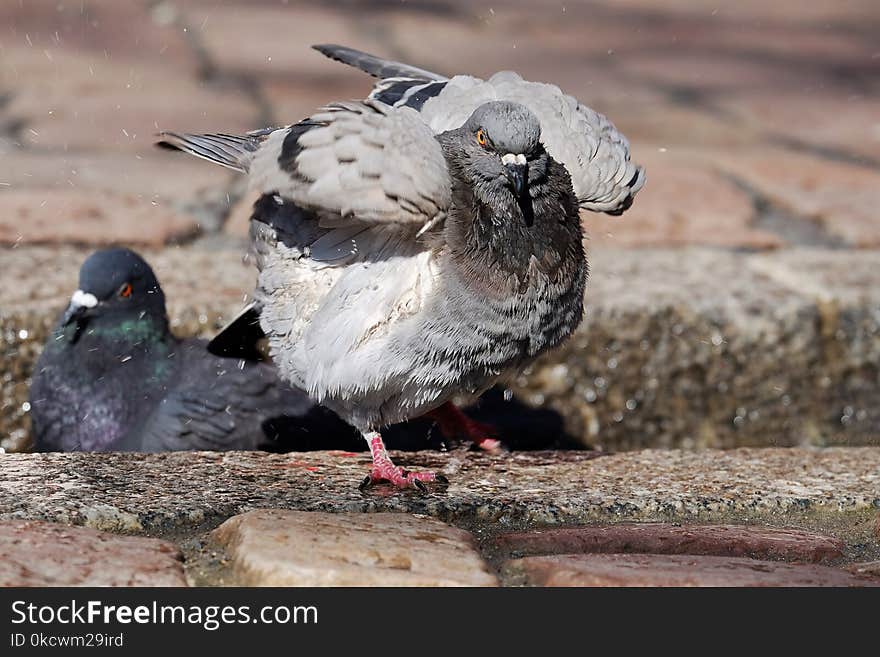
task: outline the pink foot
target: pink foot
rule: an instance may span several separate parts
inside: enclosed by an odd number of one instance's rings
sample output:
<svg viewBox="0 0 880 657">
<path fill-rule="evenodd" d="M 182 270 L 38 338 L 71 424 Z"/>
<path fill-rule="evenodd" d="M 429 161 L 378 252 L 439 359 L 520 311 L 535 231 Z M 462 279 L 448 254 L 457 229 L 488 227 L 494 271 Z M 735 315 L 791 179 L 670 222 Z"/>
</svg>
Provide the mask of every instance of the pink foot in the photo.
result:
<svg viewBox="0 0 880 657">
<path fill-rule="evenodd" d="M 399 488 L 406 488 L 413 486 L 423 492 L 428 492 L 424 482 L 436 481 L 444 485 L 449 483 L 445 476 L 432 472 L 412 472 L 395 465 L 388 455 L 380 434 L 375 431 L 364 435 L 369 444 L 373 463 L 372 469 L 360 485 L 362 489 L 380 481 L 387 481 Z"/>
<path fill-rule="evenodd" d="M 446 437 L 451 439 L 462 437 L 473 443 L 479 448 L 491 453 L 496 453 L 502 450 L 502 442 L 493 436 L 498 432 L 490 425 L 475 421 L 469 417 L 451 402 L 446 402 L 441 406 L 425 415 L 437 422 L 441 432 Z"/>
</svg>

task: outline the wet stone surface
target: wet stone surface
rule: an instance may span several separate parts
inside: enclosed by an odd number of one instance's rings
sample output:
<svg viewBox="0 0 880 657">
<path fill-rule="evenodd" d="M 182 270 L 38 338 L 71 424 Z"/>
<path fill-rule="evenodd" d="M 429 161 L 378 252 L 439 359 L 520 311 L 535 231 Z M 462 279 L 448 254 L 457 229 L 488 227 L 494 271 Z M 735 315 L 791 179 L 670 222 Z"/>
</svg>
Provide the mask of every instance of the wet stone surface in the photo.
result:
<svg viewBox="0 0 880 657">
<path fill-rule="evenodd" d="M 232 563 L 233 583 L 245 586 L 495 586 L 497 582 L 476 550 L 472 536 L 467 532 L 426 517 L 400 513 L 338 514 L 274 510 L 257 510 L 233 517 L 211 533 L 213 539 L 224 548 Z"/>
<path fill-rule="evenodd" d="M 392 454 L 398 464 L 442 472 L 452 482 L 447 490 L 435 489 L 428 495 L 379 486 L 363 492 L 357 488 L 370 464 L 366 453 L 318 452 L 279 455 L 260 453 L 76 454 L 0 454 L 0 518 L 43 519 L 129 533 L 168 535 L 214 526 L 232 516 L 258 507 L 313 511 L 354 512 L 396 511 L 429 515 L 448 522 L 490 526 L 580 523 L 629 519 L 675 521 L 694 518 L 706 522 L 742 522 L 750 518 L 772 518 L 777 525 L 787 519 L 822 518 L 849 523 L 871 523 L 880 504 L 880 448 L 831 448 L 823 450 L 779 449 L 743 449 L 728 451 L 643 451 L 600 457 L 584 452 L 525 452 L 495 456 L 476 452 L 424 452 Z"/>
<path fill-rule="evenodd" d="M 37 521 L 5 520 L 0 523 L 0 586 L 8 587 L 39 586 L 186 586 L 181 553 L 175 545 L 158 539 L 116 535 L 91 529 Z"/>
<path fill-rule="evenodd" d="M 579 444 L 611 450 L 650 447 L 708 447 L 877 444 L 880 415 L 876 400 L 880 377 L 880 277 L 874 252 L 791 251 L 746 256 L 707 249 L 623 251 L 597 249 L 591 256 L 592 278 L 587 289 L 585 322 L 569 342 L 543 358 L 514 382 L 513 390 L 520 401 L 558 413 L 561 427 Z M 7 283 L 0 292 L 0 431 L 5 449 L 20 450 L 27 443 L 25 404 L 30 373 L 51 325 L 75 287 L 77 271 L 88 249 L 22 247 L 0 252 L 0 263 Z M 244 246 L 202 245 L 144 251 L 166 292 L 173 329 L 182 336 L 212 334 L 242 307 L 254 288 L 255 268 L 243 260 Z"/>
<path fill-rule="evenodd" d="M 594 586 L 598 587 L 629 586 L 661 587 L 666 586 L 691 587 L 826 587 L 880 586 L 880 581 L 825 566 L 789 564 L 735 557 L 677 555 L 652 555 L 590 554 L 537 557 L 529 557 L 509 562 L 503 568 L 505 576 L 520 584 L 536 586 Z"/>
</svg>

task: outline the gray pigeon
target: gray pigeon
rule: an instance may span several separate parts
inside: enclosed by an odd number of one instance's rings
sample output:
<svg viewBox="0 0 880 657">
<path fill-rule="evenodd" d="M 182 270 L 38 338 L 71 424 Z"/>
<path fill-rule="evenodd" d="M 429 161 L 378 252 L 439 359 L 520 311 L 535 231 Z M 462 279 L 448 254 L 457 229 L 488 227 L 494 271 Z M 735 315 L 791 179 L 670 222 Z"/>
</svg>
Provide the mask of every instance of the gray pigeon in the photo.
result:
<svg viewBox="0 0 880 657">
<path fill-rule="evenodd" d="M 263 193 L 253 209 L 251 235 L 259 271 L 256 312 L 282 376 L 361 430 L 372 451 L 373 467 L 364 484 L 382 480 L 425 489 L 424 482 L 444 479 L 431 472 L 410 472 L 391 463 L 377 428 L 447 408 L 455 395 L 477 395 L 566 339 L 581 321 L 587 271 L 579 209 L 621 214 L 645 182 L 643 169 L 630 161 L 627 141 L 607 119 L 551 85 L 524 81 L 516 73 L 502 72 L 485 81 L 464 75 L 450 78 L 339 46 L 316 46 L 323 53 L 381 78 L 365 101 L 334 103 L 296 125 L 259 130 L 246 135 L 161 133 L 162 144 L 248 174 L 251 188 Z"/>
<path fill-rule="evenodd" d="M 258 449 L 283 450 L 290 430 L 309 422 L 320 428 L 346 432 L 345 424 L 281 381 L 270 364 L 209 355 L 205 340 L 178 340 L 169 331 L 164 294 L 149 265 L 137 254 L 124 248 L 94 252 L 82 265 L 78 287 L 38 361 L 31 381 L 30 404 L 36 451 L 142 451 Z"/>
</svg>

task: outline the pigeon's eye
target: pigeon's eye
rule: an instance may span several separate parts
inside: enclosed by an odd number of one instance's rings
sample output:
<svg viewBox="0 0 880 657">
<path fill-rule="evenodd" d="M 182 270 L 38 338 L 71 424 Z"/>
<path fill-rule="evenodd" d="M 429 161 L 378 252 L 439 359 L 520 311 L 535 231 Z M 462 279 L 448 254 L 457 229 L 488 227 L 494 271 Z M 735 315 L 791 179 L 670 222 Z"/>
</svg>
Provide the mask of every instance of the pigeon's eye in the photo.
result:
<svg viewBox="0 0 880 657">
<path fill-rule="evenodd" d="M 479 129 L 476 134 L 476 139 L 478 144 L 485 147 L 488 142 L 486 135 L 483 129 Z"/>
<path fill-rule="evenodd" d="M 122 298 L 127 298 L 131 297 L 132 293 L 132 285 L 127 282 L 122 285 L 118 291 L 118 296 Z"/>
</svg>

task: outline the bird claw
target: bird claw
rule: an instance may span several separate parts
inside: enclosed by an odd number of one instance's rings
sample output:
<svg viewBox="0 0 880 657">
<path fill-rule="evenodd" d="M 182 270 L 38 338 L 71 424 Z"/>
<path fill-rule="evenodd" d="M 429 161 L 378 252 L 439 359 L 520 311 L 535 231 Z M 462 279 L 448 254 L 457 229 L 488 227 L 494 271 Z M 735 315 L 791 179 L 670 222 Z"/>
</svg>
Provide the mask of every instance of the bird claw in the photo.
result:
<svg viewBox="0 0 880 657">
<path fill-rule="evenodd" d="M 445 476 L 429 472 L 414 472 L 392 465 L 382 467 L 374 466 L 372 472 L 367 475 L 360 484 L 359 489 L 364 490 L 371 486 L 380 482 L 388 482 L 401 489 L 412 486 L 422 493 L 428 493 L 429 489 L 426 482 L 436 482 L 442 486 L 448 486 L 449 482 Z"/>
<path fill-rule="evenodd" d="M 504 451 L 503 445 L 500 440 L 492 438 L 485 438 L 474 443 L 477 448 L 490 454 L 497 455 L 503 453 Z"/>
<path fill-rule="evenodd" d="M 380 435 L 376 432 L 364 434 L 370 446 L 372 461 L 372 469 L 360 486 L 362 490 L 376 482 L 386 481 L 398 488 L 408 488 L 412 486 L 423 493 L 428 493 L 428 487 L 425 482 L 437 481 L 439 476 L 432 472 L 414 472 L 395 465 L 388 455 Z M 441 483 L 449 483 L 442 475 Z"/>
</svg>

